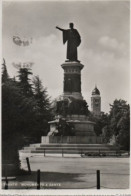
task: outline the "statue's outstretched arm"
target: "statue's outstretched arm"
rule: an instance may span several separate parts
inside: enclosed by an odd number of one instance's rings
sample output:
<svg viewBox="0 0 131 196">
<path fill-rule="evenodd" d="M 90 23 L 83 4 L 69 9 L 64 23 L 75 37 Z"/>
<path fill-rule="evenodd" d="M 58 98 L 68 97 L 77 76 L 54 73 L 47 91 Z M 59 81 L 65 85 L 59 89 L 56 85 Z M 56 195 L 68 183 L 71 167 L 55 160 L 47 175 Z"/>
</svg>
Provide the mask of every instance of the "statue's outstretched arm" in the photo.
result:
<svg viewBox="0 0 131 196">
<path fill-rule="evenodd" d="M 62 31 L 63 31 L 65 30 L 59 27 L 57 25 L 56 28 Z"/>
</svg>

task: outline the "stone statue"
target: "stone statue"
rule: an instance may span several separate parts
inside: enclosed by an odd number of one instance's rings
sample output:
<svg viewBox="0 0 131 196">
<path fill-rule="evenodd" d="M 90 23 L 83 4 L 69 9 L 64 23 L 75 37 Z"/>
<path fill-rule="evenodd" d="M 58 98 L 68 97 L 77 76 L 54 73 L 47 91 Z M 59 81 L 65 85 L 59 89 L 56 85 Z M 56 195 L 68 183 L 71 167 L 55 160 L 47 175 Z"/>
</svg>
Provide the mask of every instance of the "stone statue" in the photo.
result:
<svg viewBox="0 0 131 196">
<path fill-rule="evenodd" d="M 74 24 L 72 23 L 69 24 L 70 29 L 65 30 L 65 29 L 60 28 L 57 26 L 56 28 L 62 31 L 63 33 L 63 43 L 64 45 L 67 41 L 67 58 L 68 60 L 66 61 L 75 61 L 79 62 L 77 58 L 77 48 L 80 44 L 81 42 L 81 38 L 77 30 L 73 28 L 74 26 Z"/>
</svg>

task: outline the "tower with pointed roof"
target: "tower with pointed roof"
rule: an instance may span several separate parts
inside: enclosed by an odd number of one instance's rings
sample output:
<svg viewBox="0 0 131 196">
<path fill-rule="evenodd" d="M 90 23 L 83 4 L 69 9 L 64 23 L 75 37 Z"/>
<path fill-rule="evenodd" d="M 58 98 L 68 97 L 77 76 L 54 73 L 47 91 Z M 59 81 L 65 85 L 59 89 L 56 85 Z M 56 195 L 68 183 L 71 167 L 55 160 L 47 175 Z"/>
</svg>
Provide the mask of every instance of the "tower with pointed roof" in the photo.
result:
<svg viewBox="0 0 131 196">
<path fill-rule="evenodd" d="M 101 113 L 101 100 L 100 91 L 98 89 L 96 85 L 93 91 L 92 90 L 91 104 L 91 110 L 94 116 L 99 117 Z"/>
</svg>

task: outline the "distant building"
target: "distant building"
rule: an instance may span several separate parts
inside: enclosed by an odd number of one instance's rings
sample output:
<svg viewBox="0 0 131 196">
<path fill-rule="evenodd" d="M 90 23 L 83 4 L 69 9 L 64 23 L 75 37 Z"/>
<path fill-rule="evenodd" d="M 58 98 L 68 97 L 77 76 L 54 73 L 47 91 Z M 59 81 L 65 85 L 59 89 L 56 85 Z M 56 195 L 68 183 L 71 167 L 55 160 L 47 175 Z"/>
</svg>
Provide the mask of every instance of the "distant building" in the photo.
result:
<svg viewBox="0 0 131 196">
<path fill-rule="evenodd" d="M 92 112 L 94 116 L 99 117 L 101 114 L 101 101 L 100 92 L 96 86 L 95 87 L 93 91 L 92 90 L 91 103 L 91 112 Z"/>
</svg>

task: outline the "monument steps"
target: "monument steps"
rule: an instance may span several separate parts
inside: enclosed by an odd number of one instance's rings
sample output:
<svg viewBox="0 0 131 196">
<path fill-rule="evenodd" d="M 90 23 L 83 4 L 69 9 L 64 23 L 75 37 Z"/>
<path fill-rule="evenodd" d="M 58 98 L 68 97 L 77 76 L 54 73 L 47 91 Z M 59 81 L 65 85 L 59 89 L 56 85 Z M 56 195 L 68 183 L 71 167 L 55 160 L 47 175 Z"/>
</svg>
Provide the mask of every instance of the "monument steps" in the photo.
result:
<svg viewBox="0 0 131 196">
<path fill-rule="evenodd" d="M 96 153 L 106 153 L 104 152 L 113 153 L 117 153 L 119 150 L 119 148 L 120 147 L 107 144 L 39 144 L 39 146 L 34 144 L 28 147 L 24 147 L 23 150 L 20 151 L 23 153 L 30 153 L 51 154 L 63 154 L 61 153 L 68 154 L 73 154 Z"/>
<path fill-rule="evenodd" d="M 112 145 L 108 144 L 75 144 L 61 143 L 57 144 L 59 143 L 56 144 L 54 143 L 47 144 L 43 144 L 41 143 L 39 147 L 99 147 L 97 148 L 102 147 L 112 147 Z"/>
<path fill-rule="evenodd" d="M 21 152 L 25 154 L 28 153 L 41 154 L 45 155 L 43 154 L 79 154 L 94 153 L 102 153 L 111 154 L 109 153 L 115 154 L 120 152 L 117 150 L 106 150 L 108 149 L 102 150 L 92 150 L 94 149 L 90 150 L 85 150 L 83 149 L 79 150 L 81 149 L 77 150 L 64 150 L 60 149 L 58 150 L 44 150 L 46 151 L 42 150 L 31 150 L 33 151 L 25 150 L 23 151 L 22 149 Z"/>
<path fill-rule="evenodd" d="M 76 148 L 72 147 L 52 147 L 38 148 L 31 148 L 29 147 L 27 148 L 27 147 L 23 149 L 25 150 L 42 150 L 40 151 L 49 150 L 60 150 L 58 149 L 62 150 L 60 149 L 67 150 L 79 150 L 83 149 L 86 150 L 110 150 L 108 149 L 113 150 L 119 149 L 115 147 L 109 147 L 111 148 L 107 147 L 106 148 L 104 147 L 99 148 L 91 147 L 87 147 L 81 148 L 83 147 L 76 147 L 78 148 L 74 147 Z"/>
<path fill-rule="evenodd" d="M 55 149 L 53 150 L 61 148 L 62 149 L 66 149 L 64 150 L 68 149 L 66 150 L 71 149 L 116 149 L 116 147 L 113 146 L 109 147 L 99 147 L 101 148 L 95 147 L 41 147 L 43 148 L 40 147 L 35 149 L 38 150 L 51 149 Z"/>
<path fill-rule="evenodd" d="M 42 149 L 49 148 L 56 149 L 60 148 L 67 149 L 65 148 L 69 149 L 73 149 L 71 148 L 76 149 L 81 148 L 90 149 L 94 148 L 95 149 L 104 149 L 106 148 L 111 149 L 118 148 L 118 146 L 111 145 L 107 144 L 41 144 L 38 146 L 34 144 L 35 145 L 31 145 L 28 147 L 24 147 L 25 151 L 27 149 L 33 149 L 31 150 L 35 149 L 39 149 L 44 150 Z"/>
<path fill-rule="evenodd" d="M 41 147 L 99 147 L 97 148 L 102 147 L 110 147 L 113 145 L 107 144 L 75 144 L 61 143 L 52 143 L 48 144 L 40 143 L 38 144 L 30 144 L 30 146 L 26 146 L 25 148 L 33 147 L 31 148 L 36 147 L 34 148 Z"/>
</svg>

